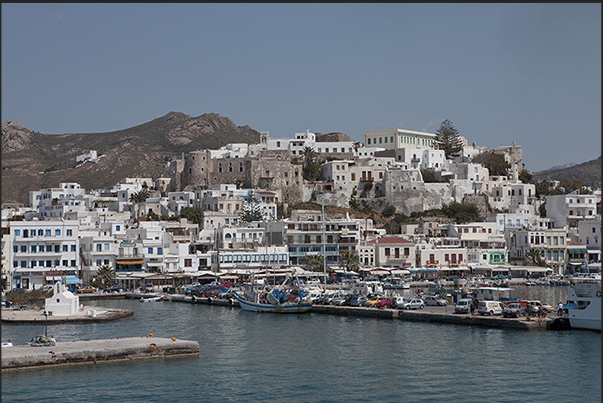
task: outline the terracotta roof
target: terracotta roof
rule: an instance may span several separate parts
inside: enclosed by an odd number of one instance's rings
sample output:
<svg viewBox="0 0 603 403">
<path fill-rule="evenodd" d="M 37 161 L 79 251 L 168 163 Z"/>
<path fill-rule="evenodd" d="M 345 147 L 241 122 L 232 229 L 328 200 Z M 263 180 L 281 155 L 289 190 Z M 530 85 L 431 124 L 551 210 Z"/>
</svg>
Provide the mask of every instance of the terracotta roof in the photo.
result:
<svg viewBox="0 0 603 403">
<path fill-rule="evenodd" d="M 573 241 L 569 240 L 566 243 L 566 245 L 577 246 L 584 246 L 583 244 Z"/>
<path fill-rule="evenodd" d="M 407 240 L 399 237 L 391 236 L 385 236 L 368 242 L 366 243 L 372 244 L 376 243 L 381 244 L 412 244 L 413 242 Z"/>
</svg>

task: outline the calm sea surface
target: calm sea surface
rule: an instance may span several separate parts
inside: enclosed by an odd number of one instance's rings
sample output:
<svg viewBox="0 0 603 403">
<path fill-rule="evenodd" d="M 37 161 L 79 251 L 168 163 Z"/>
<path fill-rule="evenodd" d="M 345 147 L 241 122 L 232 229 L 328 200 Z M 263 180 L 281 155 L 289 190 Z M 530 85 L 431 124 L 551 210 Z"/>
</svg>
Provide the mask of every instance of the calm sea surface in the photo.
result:
<svg viewBox="0 0 603 403">
<path fill-rule="evenodd" d="M 143 336 L 153 332 L 156 337 L 173 337 L 200 342 L 199 357 L 160 359 L 2 373 L 2 402 L 281 402 L 601 402 L 601 334 L 588 331 L 531 331 L 502 330 L 453 325 L 315 314 L 287 315 L 258 314 L 227 307 L 162 302 L 142 304 L 135 300 L 85 301 L 86 306 L 116 307 L 135 311 L 135 316 L 117 322 L 50 326 L 48 331 L 60 341 Z M 567 298 L 566 287 L 519 287 L 512 296 L 540 299 L 552 305 Z M 2 325 L 2 340 L 10 339 L 16 344 L 25 344 L 35 335 L 44 333 L 44 326 Z"/>
</svg>

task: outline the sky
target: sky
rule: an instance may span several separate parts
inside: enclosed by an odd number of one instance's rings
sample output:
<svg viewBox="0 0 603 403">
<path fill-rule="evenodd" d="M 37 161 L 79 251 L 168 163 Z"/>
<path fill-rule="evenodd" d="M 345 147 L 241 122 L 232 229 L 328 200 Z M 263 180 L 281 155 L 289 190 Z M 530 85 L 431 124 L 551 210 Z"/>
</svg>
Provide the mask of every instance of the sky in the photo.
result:
<svg viewBox="0 0 603 403">
<path fill-rule="evenodd" d="M 521 145 L 526 169 L 536 172 L 560 165 L 590 161 L 601 155 L 601 4 L 493 3 L 472 4 L 352 3 L 240 3 L 236 4 L 204 3 L 75 3 L 1 4 L 1 118 L 22 123 L 28 129 L 48 134 L 111 132 L 139 125 L 174 111 L 195 117 L 212 112 L 231 119 L 237 125 L 270 132 L 271 138 L 292 138 L 296 132 L 343 133 L 360 142 L 363 132 L 398 128 L 435 133 L 446 118 L 470 144 L 489 147 Z"/>
</svg>

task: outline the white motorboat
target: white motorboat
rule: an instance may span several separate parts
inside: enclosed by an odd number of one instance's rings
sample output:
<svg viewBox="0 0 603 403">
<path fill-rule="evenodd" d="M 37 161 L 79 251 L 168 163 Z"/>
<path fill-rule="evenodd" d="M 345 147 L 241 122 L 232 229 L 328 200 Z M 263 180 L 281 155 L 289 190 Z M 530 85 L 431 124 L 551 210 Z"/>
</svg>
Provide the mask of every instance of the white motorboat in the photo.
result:
<svg viewBox="0 0 603 403">
<path fill-rule="evenodd" d="M 570 281 L 571 285 L 568 288 L 568 314 L 570 325 L 572 329 L 589 329 L 601 332 L 601 276 L 596 277 L 573 277 Z"/>
<path fill-rule="evenodd" d="M 142 302 L 158 302 L 162 300 L 162 297 L 160 296 L 150 296 L 146 297 L 141 297 L 139 301 Z"/>
</svg>

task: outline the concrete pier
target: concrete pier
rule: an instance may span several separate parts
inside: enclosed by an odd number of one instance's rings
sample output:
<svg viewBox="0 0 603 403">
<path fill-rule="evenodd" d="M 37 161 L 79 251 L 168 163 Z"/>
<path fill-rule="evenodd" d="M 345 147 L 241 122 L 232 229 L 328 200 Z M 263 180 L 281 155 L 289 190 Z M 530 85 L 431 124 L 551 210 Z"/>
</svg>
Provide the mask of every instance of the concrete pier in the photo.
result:
<svg viewBox="0 0 603 403">
<path fill-rule="evenodd" d="M 84 307 L 76 313 L 71 315 L 50 315 L 46 317 L 43 309 L 24 309 L 2 308 L 1 315 L 1 322 L 19 325 L 43 325 L 47 322 L 50 325 L 76 323 L 90 323 L 114 321 L 130 317 L 134 315 L 134 311 L 97 307 Z"/>
<path fill-rule="evenodd" d="M 115 361 L 173 357 L 199 354 L 199 343 L 195 341 L 180 340 L 173 338 L 141 337 L 134 337 L 130 338 L 120 338 L 100 340 L 93 340 L 66 342 L 56 342 L 55 346 L 37 347 L 27 345 L 2 348 L 2 371 L 30 368 L 38 368 L 50 366 L 61 366 L 79 364 L 101 363 Z"/>
</svg>

